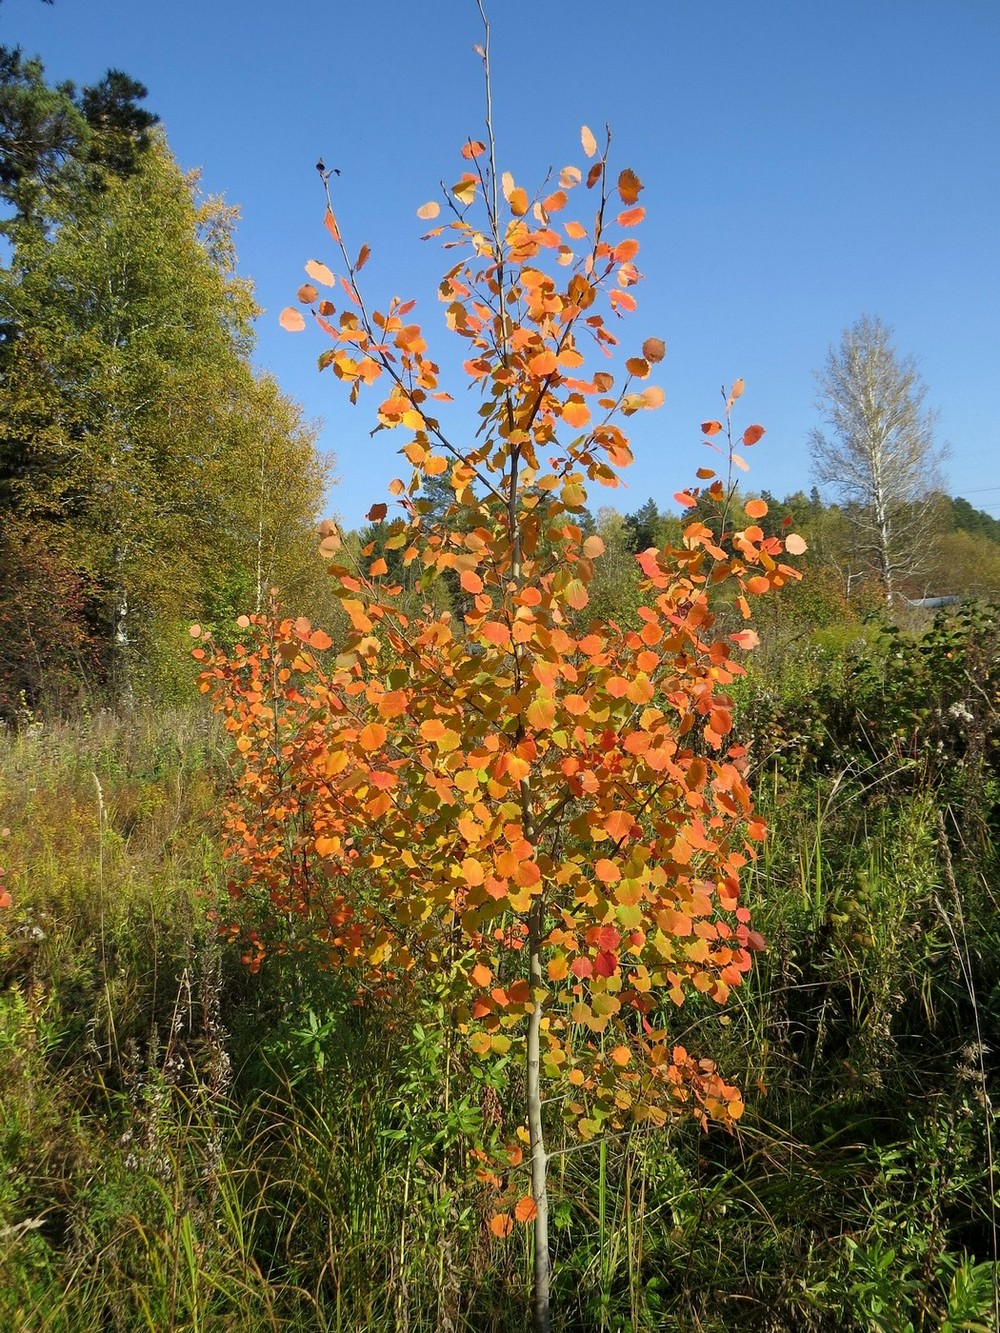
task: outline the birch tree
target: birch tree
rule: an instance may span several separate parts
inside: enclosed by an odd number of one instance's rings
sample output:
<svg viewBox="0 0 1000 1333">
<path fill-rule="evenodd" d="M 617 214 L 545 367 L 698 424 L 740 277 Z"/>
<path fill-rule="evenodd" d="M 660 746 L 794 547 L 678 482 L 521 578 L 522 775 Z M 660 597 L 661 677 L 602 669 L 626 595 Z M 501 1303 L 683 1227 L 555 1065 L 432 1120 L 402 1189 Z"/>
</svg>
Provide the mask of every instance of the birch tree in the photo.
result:
<svg viewBox="0 0 1000 1333">
<path fill-rule="evenodd" d="M 919 574 L 934 525 L 934 496 L 940 489 L 940 466 L 947 451 L 935 445 L 934 413 L 925 407 L 927 390 L 912 356 L 900 356 L 892 342 L 892 330 L 876 317 L 864 316 L 843 332 L 840 344 L 830 348 L 825 365 L 817 374 L 818 404 L 828 430 L 814 429 L 810 436 L 815 476 L 820 483 L 833 487 L 852 517 L 859 552 L 881 583 L 889 606 L 901 583 Z"/>
</svg>

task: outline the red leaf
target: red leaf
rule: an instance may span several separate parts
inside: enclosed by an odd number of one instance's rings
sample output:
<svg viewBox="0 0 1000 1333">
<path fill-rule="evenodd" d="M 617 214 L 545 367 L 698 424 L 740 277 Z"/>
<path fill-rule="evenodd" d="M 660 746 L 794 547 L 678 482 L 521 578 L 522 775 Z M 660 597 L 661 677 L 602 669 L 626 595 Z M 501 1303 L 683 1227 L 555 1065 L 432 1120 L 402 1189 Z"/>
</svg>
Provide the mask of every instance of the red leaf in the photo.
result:
<svg viewBox="0 0 1000 1333">
<path fill-rule="evenodd" d="M 594 972 L 599 976 L 607 978 L 615 974 L 618 966 L 618 962 L 617 955 L 609 951 L 601 951 L 597 956 L 594 962 Z"/>
</svg>

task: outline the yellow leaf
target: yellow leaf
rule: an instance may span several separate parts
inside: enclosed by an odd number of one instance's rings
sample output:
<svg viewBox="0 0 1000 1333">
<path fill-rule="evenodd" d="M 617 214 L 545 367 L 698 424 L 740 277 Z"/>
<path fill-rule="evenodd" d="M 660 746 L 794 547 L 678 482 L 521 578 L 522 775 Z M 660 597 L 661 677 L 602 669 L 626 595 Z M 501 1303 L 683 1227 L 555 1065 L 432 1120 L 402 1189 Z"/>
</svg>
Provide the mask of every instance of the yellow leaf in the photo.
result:
<svg viewBox="0 0 1000 1333">
<path fill-rule="evenodd" d="M 522 216 L 528 211 L 529 203 L 528 197 L 526 192 L 522 187 L 517 187 L 512 191 L 508 201 L 512 212 L 517 217 Z"/>
<path fill-rule="evenodd" d="M 549 980 L 558 981 L 565 979 L 568 974 L 568 964 L 565 955 L 559 955 L 549 960 L 547 967 L 547 973 Z"/>
<path fill-rule="evenodd" d="M 567 583 L 563 593 L 566 602 L 573 610 L 582 610 L 589 604 L 589 594 L 585 585 L 581 580 L 573 578 Z"/>
<path fill-rule="evenodd" d="M 531 702 L 525 712 L 526 719 L 532 728 L 539 730 L 550 728 L 555 720 L 555 702 L 552 697 L 541 692 Z"/>
</svg>

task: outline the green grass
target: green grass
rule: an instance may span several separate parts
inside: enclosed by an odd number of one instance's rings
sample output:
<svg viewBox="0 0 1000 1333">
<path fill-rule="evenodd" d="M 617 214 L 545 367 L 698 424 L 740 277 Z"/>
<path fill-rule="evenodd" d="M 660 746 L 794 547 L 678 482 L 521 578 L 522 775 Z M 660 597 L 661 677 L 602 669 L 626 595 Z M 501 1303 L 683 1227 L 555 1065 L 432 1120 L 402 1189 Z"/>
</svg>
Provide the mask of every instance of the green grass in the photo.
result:
<svg viewBox="0 0 1000 1333">
<path fill-rule="evenodd" d="M 500 1069 L 488 1083 L 447 1038 L 429 995 L 360 1007 L 338 979 L 311 972 L 296 958 L 272 959 L 253 977 L 217 938 L 206 913 L 227 900 L 216 825 L 228 770 L 215 723 L 195 709 L 122 720 L 102 716 L 0 736 L 0 856 L 13 899 L 0 929 L 0 1327 L 16 1331 L 151 1330 L 521 1331 L 526 1325 L 529 1242 L 524 1230 L 502 1243 L 488 1233 L 489 1195 L 477 1180 L 466 1147 L 505 1103 L 516 1072 Z M 700 1134 L 689 1124 L 631 1131 L 596 1144 L 566 1143 L 551 1125 L 556 1328 L 564 1333 L 682 1330 L 994 1330 L 996 1231 L 991 1189 L 993 1049 L 1000 1044 L 1000 938 L 990 845 L 964 846 L 938 789 L 851 764 L 817 773 L 785 760 L 757 782 L 773 833 L 746 889 L 768 949 L 723 1015 L 707 1004 L 671 1018 L 681 1041 L 716 1060 L 747 1091 L 748 1111 L 737 1135 Z"/>
</svg>

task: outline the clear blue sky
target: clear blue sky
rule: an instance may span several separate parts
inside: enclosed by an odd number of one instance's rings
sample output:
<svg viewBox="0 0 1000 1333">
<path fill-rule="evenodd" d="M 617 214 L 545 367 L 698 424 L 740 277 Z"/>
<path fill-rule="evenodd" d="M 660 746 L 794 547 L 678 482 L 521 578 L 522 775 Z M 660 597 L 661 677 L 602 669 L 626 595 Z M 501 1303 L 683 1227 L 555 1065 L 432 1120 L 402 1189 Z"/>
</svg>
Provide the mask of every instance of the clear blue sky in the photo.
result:
<svg viewBox="0 0 1000 1333">
<path fill-rule="evenodd" d="M 845 326 L 867 311 L 895 327 L 898 350 L 916 356 L 939 417 L 939 439 L 950 444 L 949 489 L 1000 515 L 1000 436 L 997 399 L 1000 335 L 1000 0 L 631 0 L 492 1 L 495 116 L 500 163 L 532 192 L 548 166 L 581 161 L 579 126 L 612 124 L 614 165 L 634 167 L 646 185 L 640 266 L 646 276 L 629 338 L 664 337 L 666 406 L 633 419 L 637 461 L 615 503 L 627 513 L 652 496 L 663 506 L 703 462 L 698 422 L 719 412 L 719 386 L 742 374 L 747 383 L 742 424 L 759 420 L 769 432 L 753 452 L 750 485 L 781 493 L 811 484 L 807 434 L 818 422 L 812 373 Z M 240 261 L 267 312 L 260 321 L 258 358 L 324 427 L 323 444 L 335 452 L 340 479 L 329 503 L 353 527 L 399 469 L 391 434 L 369 438 L 370 412 L 347 406 L 336 382 L 315 370 L 319 336 L 284 334 L 276 324 L 312 256 L 335 264 L 324 230 L 316 158 L 338 167 L 338 214 L 351 246 L 372 245 L 366 288 L 376 306 L 392 293 L 416 297 L 434 349 L 447 341 L 434 291 L 445 258 L 432 242 L 421 246 L 415 209 L 457 174 L 461 141 L 482 132 L 481 32 L 474 0 L 390 0 L 351 6 L 332 0 L 198 0 L 5 0 L 0 6 L 0 41 L 41 56 L 51 78 L 92 82 L 113 65 L 144 81 L 182 167 L 201 167 L 206 188 L 241 206 Z"/>
</svg>

